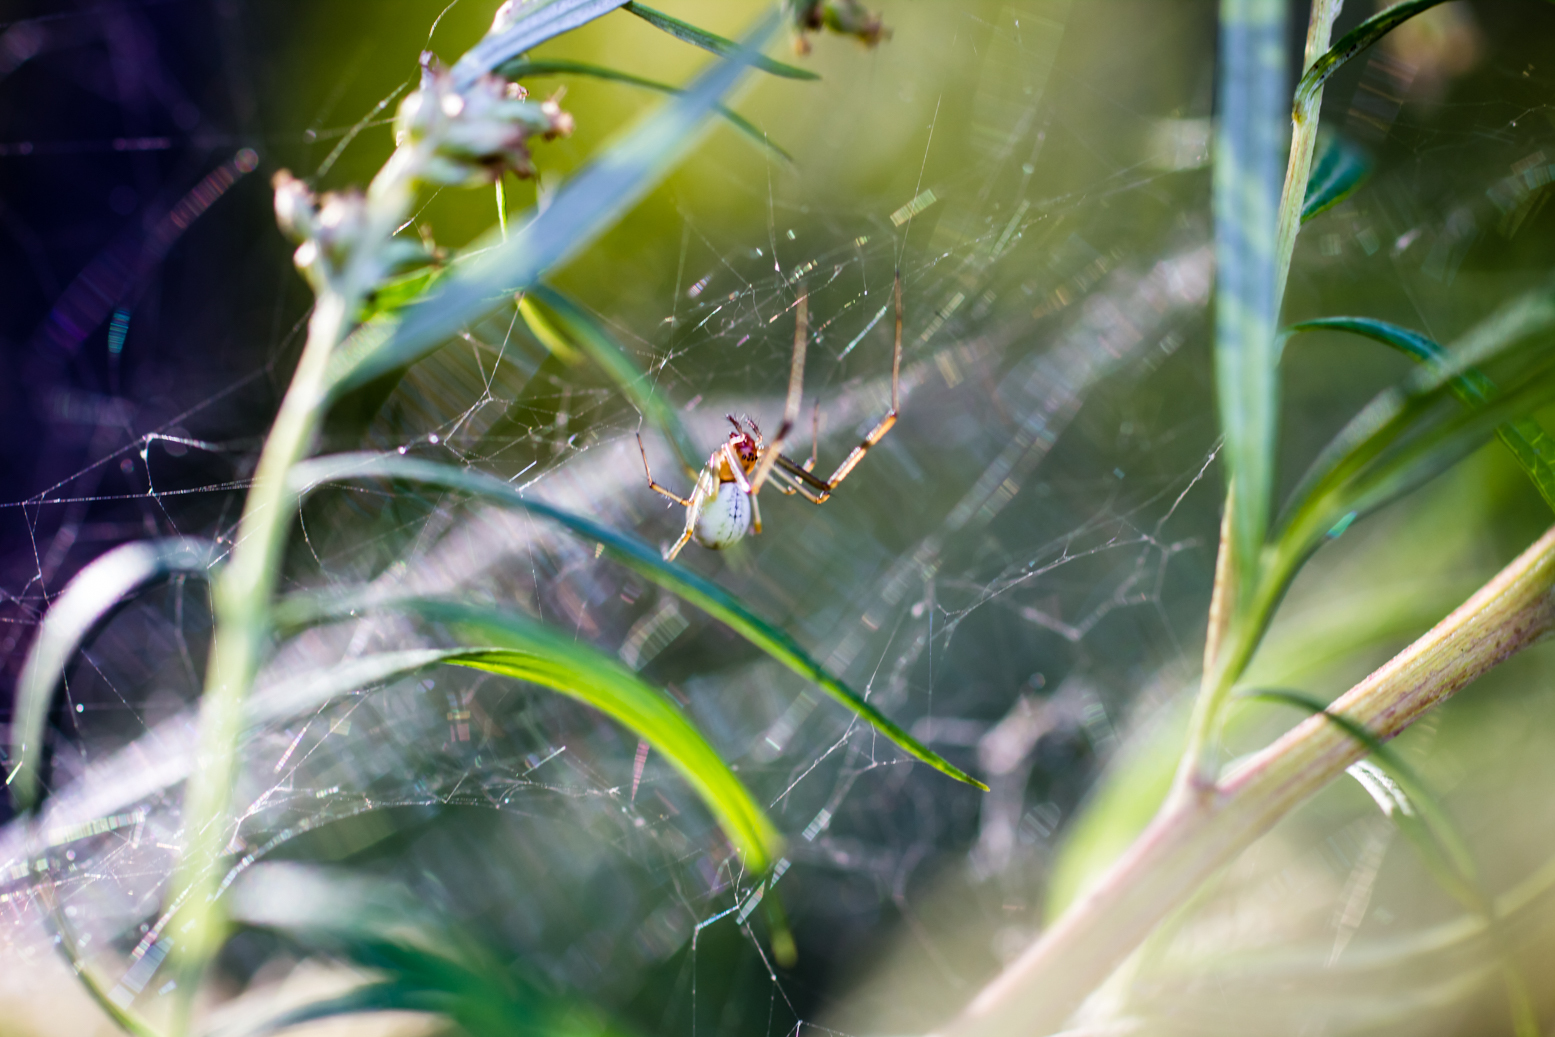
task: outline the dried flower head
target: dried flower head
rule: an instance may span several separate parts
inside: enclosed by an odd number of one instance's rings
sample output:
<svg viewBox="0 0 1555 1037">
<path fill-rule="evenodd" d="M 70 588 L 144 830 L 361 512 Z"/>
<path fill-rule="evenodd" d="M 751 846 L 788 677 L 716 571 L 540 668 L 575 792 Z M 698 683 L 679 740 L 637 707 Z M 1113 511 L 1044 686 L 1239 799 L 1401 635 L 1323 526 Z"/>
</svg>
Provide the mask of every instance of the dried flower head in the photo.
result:
<svg viewBox="0 0 1555 1037">
<path fill-rule="evenodd" d="M 572 133 L 573 118 L 561 109 L 555 97 L 543 102 L 530 101 L 524 87 L 488 73 L 463 90 L 457 89 L 448 70 L 429 54 L 423 56 L 422 86 L 402 102 L 396 118 L 396 139 L 401 148 L 417 148 L 420 161 L 413 164 L 417 179 L 432 184 L 473 186 L 494 181 L 506 170 L 522 177 L 535 174 L 528 143 L 531 138 L 552 139 Z"/>
<path fill-rule="evenodd" d="M 852 36 L 871 47 L 890 37 L 890 30 L 884 26 L 880 16 L 871 12 L 856 0 L 793 0 L 793 12 L 794 24 L 798 34 L 795 40 L 796 49 L 801 53 L 809 53 L 810 45 L 805 33 L 825 29 L 844 35 Z"/>
</svg>

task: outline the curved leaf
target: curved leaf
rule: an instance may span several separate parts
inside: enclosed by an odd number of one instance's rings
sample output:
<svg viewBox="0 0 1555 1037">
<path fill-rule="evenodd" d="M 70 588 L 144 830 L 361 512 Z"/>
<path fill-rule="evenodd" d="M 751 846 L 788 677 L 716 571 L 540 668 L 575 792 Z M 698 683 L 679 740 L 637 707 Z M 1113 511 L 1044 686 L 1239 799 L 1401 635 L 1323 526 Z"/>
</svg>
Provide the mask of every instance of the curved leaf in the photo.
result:
<svg viewBox="0 0 1555 1037">
<path fill-rule="evenodd" d="M 455 83 L 461 90 L 503 63 L 548 40 L 586 24 L 622 6 L 626 0 L 531 0 L 519 8 L 520 12 L 503 31 L 490 33 L 457 61 L 452 70 Z"/>
<path fill-rule="evenodd" d="M 655 548 L 640 540 L 554 506 L 524 496 L 518 490 L 494 476 L 394 454 L 355 453 L 325 456 L 305 462 L 292 469 L 293 484 L 300 493 L 326 482 L 367 478 L 405 479 L 461 491 L 553 521 L 579 535 L 603 546 L 616 560 L 730 626 L 757 647 L 819 687 L 883 733 L 908 754 L 951 777 L 985 790 L 986 786 L 927 748 L 810 657 L 790 635 L 759 618 L 719 586 L 681 567 L 666 563 Z"/>
<path fill-rule="evenodd" d="M 533 215 L 504 241 L 489 235 L 474 246 L 439 279 L 436 289 L 391 317 L 378 319 L 357 329 L 331 357 L 328 379 L 332 396 L 420 359 L 465 325 L 496 308 L 517 291 L 530 287 L 546 270 L 566 262 L 623 215 L 666 175 L 672 164 L 688 150 L 723 97 L 742 77 L 761 42 L 772 33 L 776 20 L 769 15 L 730 59 L 714 65 L 685 90 L 638 122 L 637 126 L 560 187 L 544 211 Z"/>
<path fill-rule="evenodd" d="M 593 1008 L 557 996 L 522 962 L 501 962 L 479 943 L 453 929 L 406 888 L 380 880 L 335 876 L 327 869 L 291 863 L 263 863 L 250 869 L 231 895 L 234 916 L 248 926 L 286 933 L 291 939 L 372 972 L 373 978 L 343 993 L 304 1004 L 257 1022 L 242 1020 L 223 1036 L 270 1034 L 314 1020 L 384 1011 L 408 1011 L 442 1015 L 471 1037 L 597 1037 L 622 1032 Z"/>
<path fill-rule="evenodd" d="M 1338 535 L 1356 518 L 1417 487 L 1473 451 L 1501 425 L 1521 420 L 1555 399 L 1555 353 L 1548 345 L 1555 332 L 1555 296 L 1549 284 L 1516 298 L 1460 338 L 1439 361 L 1412 372 L 1403 385 L 1383 392 L 1354 417 L 1320 454 L 1292 494 L 1262 556 L 1241 650 L 1250 656 L 1298 569 L 1327 536 Z M 1494 361 L 1507 370 L 1496 396 L 1463 409 L 1442 407 L 1444 401 L 1464 386 L 1458 380 L 1474 367 Z M 1418 350 L 1425 346 L 1396 335 L 1396 345 Z"/>
<path fill-rule="evenodd" d="M 567 296 L 543 284 L 537 284 L 526 293 L 519 309 L 531 329 L 548 346 L 552 338 L 559 338 L 567 347 L 583 354 L 608 375 L 642 414 L 665 434 L 685 470 L 694 476 L 702 464 L 697 449 L 680 420 L 679 414 L 649 380 L 647 375 L 601 323 Z"/>
<path fill-rule="evenodd" d="M 445 626 L 460 644 L 456 648 L 407 650 L 363 657 L 319 673 L 308 674 L 256 695 L 246 714 L 249 729 L 323 706 L 334 698 L 370 684 L 380 683 L 438 664 L 464 666 L 512 676 L 576 698 L 618 720 L 668 758 L 693 785 L 752 871 L 763 872 L 781 851 L 782 838 L 739 781 L 674 702 L 610 656 L 517 613 L 442 599 L 351 597 L 308 601 L 310 619 L 336 619 L 366 610 L 405 612 Z M 278 618 L 295 622 L 301 618 L 296 598 L 278 610 Z"/>
<path fill-rule="evenodd" d="M 666 694 L 652 687 L 611 656 L 520 614 L 485 606 L 435 599 L 398 599 L 385 605 L 442 625 L 470 650 L 443 660 L 448 663 L 501 674 L 537 684 L 579 700 L 618 720 L 669 759 L 704 800 L 749 868 L 759 873 L 767 870 L 781 852 L 783 840 L 761 808 L 704 737 Z"/>
<path fill-rule="evenodd" d="M 497 73 L 505 78 L 516 81 L 525 77 L 574 74 L 627 84 L 665 94 L 678 94 L 682 89 L 672 85 L 602 66 L 570 60 L 532 60 L 520 58 L 505 63 L 497 69 Z M 792 164 L 793 159 L 789 153 L 771 141 L 761 129 L 721 103 L 715 110 L 733 126 L 757 143 Z"/>
<path fill-rule="evenodd" d="M 624 9 L 659 29 L 683 41 L 715 54 L 727 56 L 738 50 L 739 44 L 726 38 L 697 27 L 637 2 L 624 3 Z M 821 77 L 815 73 L 760 56 L 751 62 L 754 67 L 779 77 L 802 80 L 815 80 Z"/>
<path fill-rule="evenodd" d="M 1318 91 L 1336 71 L 1356 55 L 1369 47 L 1403 22 L 1447 0 L 1405 0 L 1370 17 L 1344 36 L 1310 67 L 1302 77 L 1295 91 L 1296 103 L 1298 108 Z"/>
<path fill-rule="evenodd" d="M 1372 172 L 1371 162 L 1360 150 L 1338 136 L 1332 136 L 1324 143 L 1311 172 L 1300 216 L 1303 223 L 1334 206 L 1356 191 Z"/>
<path fill-rule="evenodd" d="M 1422 334 L 1387 322 L 1368 318 L 1334 317 L 1302 322 L 1291 327 L 1292 332 L 1331 330 L 1350 332 L 1387 345 L 1422 363 L 1440 368 L 1451 360 L 1450 351 Z M 1520 418 L 1497 428 L 1496 433 L 1516 459 L 1549 505 L 1555 509 L 1555 442 L 1535 419 Z M 1494 383 L 1476 368 L 1468 367 L 1450 380 L 1451 391 L 1463 402 L 1472 406 L 1482 404 L 1497 392 Z"/>
<path fill-rule="evenodd" d="M 7 779 L 13 804 L 20 810 L 32 810 L 38 804 L 38 774 L 44 731 L 53 696 L 70 662 L 91 630 L 132 592 L 155 579 L 173 573 L 210 574 L 222 552 L 213 542 L 190 537 L 129 543 L 103 554 L 79 572 L 45 615 L 16 687 L 10 749 L 16 764 Z"/>
</svg>

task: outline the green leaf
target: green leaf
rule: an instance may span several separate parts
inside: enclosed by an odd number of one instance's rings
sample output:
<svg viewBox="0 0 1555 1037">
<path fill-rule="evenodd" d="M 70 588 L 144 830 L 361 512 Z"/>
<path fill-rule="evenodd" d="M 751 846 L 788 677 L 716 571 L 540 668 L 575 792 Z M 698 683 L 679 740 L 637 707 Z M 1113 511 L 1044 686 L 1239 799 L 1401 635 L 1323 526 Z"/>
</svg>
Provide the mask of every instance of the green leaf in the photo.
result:
<svg viewBox="0 0 1555 1037">
<path fill-rule="evenodd" d="M 519 13 L 504 31 L 496 33 L 488 33 L 477 45 L 461 57 L 451 70 L 455 84 L 461 90 L 507 61 L 544 42 L 581 26 L 621 7 L 625 0 L 531 0 L 519 8 Z"/>
<path fill-rule="evenodd" d="M 388 280 L 380 284 L 369 299 L 366 320 L 399 311 L 414 302 L 434 286 L 446 270 L 439 266 L 426 266 Z"/>
<path fill-rule="evenodd" d="M 1290 327 L 1291 332 L 1330 330 L 1350 332 L 1387 345 L 1428 366 L 1442 368 L 1451 363 L 1451 354 L 1445 347 L 1414 331 L 1386 322 L 1369 318 L 1335 317 L 1302 322 Z M 1555 442 L 1535 419 L 1521 418 L 1496 428 L 1496 433 L 1524 470 L 1551 508 L 1555 510 Z M 1448 382 L 1452 392 L 1467 405 L 1480 406 L 1497 393 L 1494 383 L 1476 368 L 1467 367 Z"/>
<path fill-rule="evenodd" d="M 546 992 L 546 985 L 524 962 L 504 963 L 475 941 L 451 928 L 406 889 L 381 880 L 364 880 L 356 874 L 338 877 L 328 869 L 292 863 L 262 863 L 248 870 L 231 895 L 236 919 L 251 927 L 281 932 L 304 946 L 349 961 L 373 974 L 373 979 L 344 993 L 299 1006 L 232 1032 L 258 1036 L 322 1019 L 389 1011 L 410 1011 L 443 1016 L 470 1037 L 603 1037 L 624 1032 L 594 1008 Z"/>
<path fill-rule="evenodd" d="M 39 803 L 39 765 L 50 704 L 68 666 L 90 631 L 131 593 L 150 582 L 172 573 L 193 573 L 209 578 L 222 552 L 214 542 L 193 538 L 175 538 L 130 543 L 109 551 L 81 570 L 45 614 L 16 687 L 11 735 L 11 757 L 16 762 L 7 779 L 12 802 L 20 812 L 34 809 Z"/>
<path fill-rule="evenodd" d="M 1519 296 L 1460 338 L 1438 362 L 1416 369 L 1402 385 L 1383 392 L 1369 404 L 1324 448 L 1288 501 L 1280 521 L 1261 557 L 1258 581 L 1247 617 L 1247 645 L 1256 645 L 1295 574 L 1327 536 L 1340 534 L 1353 520 L 1415 488 L 1469 454 L 1502 425 L 1523 419 L 1555 399 L 1555 352 L 1548 345 L 1555 332 L 1555 300 L 1548 285 Z M 1465 373 L 1493 363 L 1505 369 L 1496 375 L 1500 393 L 1470 408 L 1444 405 L 1463 388 Z"/>
<path fill-rule="evenodd" d="M 586 539 L 599 544 L 617 560 L 639 574 L 723 622 L 760 649 L 810 681 L 887 736 L 908 754 L 949 776 L 984 790 L 988 788 L 927 748 L 810 657 L 790 635 L 759 618 L 721 587 L 682 567 L 665 562 L 658 551 L 647 543 L 546 503 L 528 498 L 505 482 L 487 474 L 393 454 L 356 453 L 320 457 L 295 466 L 290 477 L 298 493 L 324 483 L 365 478 L 405 479 L 464 492 L 553 521 Z"/>
<path fill-rule="evenodd" d="M 1468 846 L 1437 799 L 1396 753 L 1365 726 L 1342 714 L 1333 712 L 1323 702 L 1298 691 L 1283 689 L 1249 691 L 1240 696 L 1249 700 L 1281 703 L 1327 719 L 1368 749 L 1375 762 L 1375 771 L 1358 764 L 1351 768 L 1352 777 L 1362 784 L 1410 841 L 1429 872 L 1442 888 L 1470 909 L 1488 915 L 1493 901 L 1483 889 Z"/>
<path fill-rule="evenodd" d="M 714 65 L 687 88 L 643 119 L 621 139 L 560 187 L 544 211 L 533 215 L 503 243 L 489 235 L 454 263 L 435 291 L 402 310 L 395 319 L 374 321 L 358 329 L 330 359 L 329 381 L 332 396 L 420 359 L 464 326 L 535 283 L 544 272 L 567 261 L 608 228 L 664 177 L 675 161 L 689 149 L 720 102 L 741 78 L 759 43 L 772 33 L 776 19 L 767 17 L 732 59 Z"/>
<path fill-rule="evenodd" d="M 610 378 L 645 417 L 665 434 L 684 468 L 693 475 L 701 468 L 703 460 L 681 421 L 677 409 L 671 406 L 645 373 L 599 321 L 565 295 L 539 283 L 526 293 L 520 311 L 532 331 L 549 346 L 552 340 L 559 340 L 569 348 L 586 356 Z"/>
<path fill-rule="evenodd" d="M 1285 92 L 1285 5 L 1265 0 L 1226 0 L 1222 7 L 1219 47 L 1220 85 L 1213 176 L 1216 264 L 1215 382 L 1228 480 L 1233 570 L 1238 587 L 1250 585 L 1271 515 L 1278 419 L 1276 250 L 1277 220 L 1283 177 L 1285 132 L 1289 116 Z M 1238 593 L 1238 608 L 1246 605 Z"/>
<path fill-rule="evenodd" d="M 1411 18 L 1447 0 L 1405 0 L 1370 17 L 1344 36 L 1310 67 L 1298 84 L 1295 93 L 1297 108 L 1316 94 L 1333 74 L 1353 57 L 1379 40 L 1390 31 Z"/>
<path fill-rule="evenodd" d="M 277 620 L 291 626 L 371 611 L 402 611 L 445 626 L 460 644 L 457 648 L 408 650 L 369 656 L 294 680 L 256 695 L 245 717 L 250 729 L 317 708 L 340 695 L 440 664 L 462 666 L 508 675 L 574 697 L 618 720 L 668 758 L 693 785 L 752 871 L 763 872 L 781 851 L 782 839 L 747 791 L 673 701 L 610 656 L 521 615 L 492 607 L 425 598 L 339 597 L 286 599 L 277 610 Z"/>
<path fill-rule="evenodd" d="M 1364 153 L 1339 136 L 1330 136 L 1323 144 L 1310 175 L 1301 213 L 1302 224 L 1353 194 L 1369 176 L 1372 170 L 1371 163 Z"/>
<path fill-rule="evenodd" d="M 683 41 L 715 54 L 726 56 L 735 52 L 740 44 L 697 27 L 637 2 L 628 2 L 623 6 L 626 11 L 637 16 L 657 28 Z M 754 67 L 779 77 L 802 80 L 815 80 L 820 78 L 817 74 L 758 55 L 752 63 Z"/>
<path fill-rule="evenodd" d="M 679 94 L 681 89 L 672 85 L 606 67 L 569 60 L 540 60 L 514 59 L 501 66 L 497 71 L 502 77 L 516 81 L 527 77 L 575 74 L 631 85 L 665 94 Z M 721 116 L 742 133 L 791 164 L 792 156 L 769 139 L 764 131 L 734 111 L 721 104 L 715 109 Z"/>
<path fill-rule="evenodd" d="M 471 651 L 444 660 L 449 663 L 500 674 L 537 684 L 585 702 L 622 723 L 670 760 L 703 799 L 729 837 L 747 867 L 759 873 L 767 870 L 781 852 L 783 840 L 762 810 L 708 742 L 667 695 L 649 685 L 613 657 L 517 613 L 479 605 L 435 599 L 400 599 L 387 602 L 386 607 L 441 624 Z"/>
</svg>

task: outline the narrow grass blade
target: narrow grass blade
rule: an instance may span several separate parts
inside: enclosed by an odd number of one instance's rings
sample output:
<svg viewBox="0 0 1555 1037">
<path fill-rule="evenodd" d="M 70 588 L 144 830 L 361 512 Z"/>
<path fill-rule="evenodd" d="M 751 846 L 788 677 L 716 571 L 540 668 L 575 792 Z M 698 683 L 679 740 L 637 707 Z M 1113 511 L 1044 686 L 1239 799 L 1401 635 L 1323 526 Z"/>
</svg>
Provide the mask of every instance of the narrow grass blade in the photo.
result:
<svg viewBox="0 0 1555 1037">
<path fill-rule="evenodd" d="M 1271 515 L 1278 408 L 1276 368 L 1276 250 L 1277 218 L 1283 178 L 1285 124 L 1288 116 L 1285 80 L 1286 6 L 1278 0 L 1221 0 L 1220 85 L 1213 182 L 1217 272 L 1215 350 L 1216 389 L 1224 441 L 1225 464 L 1231 488 L 1232 542 L 1237 578 L 1243 585 L 1252 578 Z"/>
<path fill-rule="evenodd" d="M 1330 136 L 1322 146 L 1311 171 L 1300 216 L 1303 223 L 1338 204 L 1356 191 L 1370 175 L 1372 168 L 1370 161 L 1360 150 L 1338 136 Z"/>
<path fill-rule="evenodd" d="M 7 778 L 12 803 L 21 811 L 32 810 L 39 802 L 39 770 L 45 726 L 53 697 L 69 663 L 91 630 L 130 594 L 149 582 L 170 574 L 187 573 L 209 576 L 222 552 L 213 542 L 192 537 L 134 542 L 107 552 L 80 571 L 45 615 L 16 687 L 11 738 L 11 757 L 16 763 Z"/>
<path fill-rule="evenodd" d="M 757 647 L 819 687 L 897 744 L 902 750 L 946 775 L 985 790 L 986 786 L 927 748 L 809 656 L 789 634 L 763 621 L 722 588 L 684 568 L 666 563 L 656 549 L 640 540 L 564 510 L 526 497 L 507 483 L 486 474 L 392 454 L 355 453 L 325 456 L 308 461 L 293 468 L 294 486 L 299 493 L 328 482 L 368 478 L 405 479 L 467 493 L 553 521 L 584 538 L 602 545 L 617 561 L 730 626 Z"/>
<path fill-rule="evenodd" d="M 590 22 L 621 7 L 625 0 L 551 0 L 537 3 L 532 1 L 518 7 L 519 13 L 503 31 L 489 34 L 457 61 L 452 70 L 456 86 L 461 90 L 505 62 L 546 41 Z"/>
<path fill-rule="evenodd" d="M 301 946 L 348 962 L 372 974 L 361 986 L 222 1033 L 220 1037 L 273 1033 L 314 1020 L 389 1011 L 408 1011 L 441 1015 L 469 1037 L 505 1037 L 550 1034 L 560 1037 L 600 1037 L 621 1031 L 590 1006 L 551 993 L 524 962 L 500 962 L 484 946 L 453 929 L 399 885 L 295 863 L 262 863 L 250 869 L 232 892 L 233 916 L 250 927 L 278 932 Z"/>
<path fill-rule="evenodd" d="M 674 702 L 610 656 L 521 615 L 486 606 L 457 603 L 440 599 L 352 597 L 283 602 L 291 622 L 300 622 L 304 610 L 312 622 L 372 611 L 400 611 L 446 626 L 461 644 L 458 648 L 408 650 L 364 657 L 256 695 L 247 715 L 249 730 L 321 707 L 340 695 L 407 675 L 434 665 L 457 665 L 499 673 L 538 684 L 587 703 L 621 722 L 671 760 L 699 793 L 727 833 L 747 866 L 760 873 L 780 854 L 782 840 L 753 799 Z"/>
<path fill-rule="evenodd" d="M 665 434 L 686 472 L 694 474 L 701 468 L 697 449 L 680 420 L 679 414 L 609 331 L 580 306 L 561 293 L 542 284 L 537 284 L 526 293 L 520 311 L 535 334 L 548 344 L 551 339 L 559 339 L 570 348 L 585 355 L 613 381 L 642 414 Z"/>
<path fill-rule="evenodd" d="M 1514 299 L 1454 343 L 1437 362 L 1420 366 L 1401 385 L 1379 394 L 1323 449 L 1291 496 L 1263 556 L 1258 583 L 1247 619 L 1246 645 L 1254 647 L 1299 568 L 1326 537 L 1340 534 L 1356 518 L 1424 483 L 1474 450 L 1501 425 L 1520 421 L 1555 399 L 1555 353 L 1548 346 L 1555 333 L 1555 299 L 1547 286 Z M 1494 362 L 1500 391 L 1487 400 L 1462 409 L 1442 405 L 1465 385 L 1457 379 Z M 1419 341 L 1394 336 L 1396 348 L 1425 349 Z"/>
<path fill-rule="evenodd" d="M 331 358 L 330 373 L 332 395 L 419 360 L 464 326 L 535 283 L 544 272 L 567 261 L 623 215 L 664 177 L 674 162 L 690 148 L 721 101 L 743 75 L 761 42 L 771 34 L 776 20 L 768 16 L 732 59 L 715 64 L 682 93 L 672 97 L 561 187 L 543 212 L 533 215 L 503 243 L 485 238 L 441 279 L 436 289 L 401 311 L 396 320 L 377 321 L 358 330 Z"/>
<path fill-rule="evenodd" d="M 1483 404 L 1484 395 L 1476 402 L 1483 405 L 1470 415 L 1445 420 L 1463 432 L 1482 421 L 1485 414 L 1492 412 L 1503 420 L 1521 420 L 1538 407 L 1541 393 L 1536 384 L 1551 365 L 1550 339 L 1555 337 L 1555 302 L 1546 286 L 1515 299 L 1464 335 L 1458 342 L 1410 376 L 1401 387 L 1384 392 L 1357 415 L 1321 453 L 1292 496 L 1286 510 L 1285 529 L 1297 524 L 1295 517 L 1340 486 L 1351 481 L 1407 435 L 1420 432 L 1425 417 L 1441 398 L 1468 389 L 1485 393 L 1491 384 L 1478 369 L 1495 361 L 1517 380 L 1504 386 L 1491 404 Z M 1421 339 L 1392 335 L 1391 346 L 1413 350 L 1430 349 Z"/>
<path fill-rule="evenodd" d="M 1334 317 L 1303 322 L 1290 327 L 1291 332 L 1334 330 L 1357 334 L 1389 346 L 1426 365 L 1440 368 L 1451 362 L 1450 351 L 1424 335 L 1388 322 L 1368 318 Z M 1551 508 L 1555 510 L 1555 442 L 1535 419 L 1522 417 L 1496 429 L 1496 434 L 1517 460 Z M 1460 400 L 1471 406 L 1483 404 L 1497 392 L 1494 383 L 1476 368 L 1468 367 L 1451 379 L 1450 388 Z"/>
<path fill-rule="evenodd" d="M 557 75 L 578 75 L 626 84 L 664 94 L 679 94 L 682 88 L 665 83 L 602 66 L 570 60 L 541 60 L 515 59 L 497 69 L 498 74 L 510 80 Z M 771 141 L 761 129 L 734 111 L 721 104 L 715 110 L 735 128 L 763 147 L 771 151 L 786 161 L 792 163 L 792 156 Z"/>
<path fill-rule="evenodd" d="M 689 24 L 657 10 L 637 2 L 627 2 L 623 8 L 659 29 L 683 41 L 715 54 L 726 56 L 735 52 L 740 45 L 731 40 Z M 753 66 L 775 76 L 800 80 L 815 80 L 821 78 L 815 73 L 761 56 L 752 61 Z"/>
<path fill-rule="evenodd" d="M 746 866 L 759 873 L 768 869 L 781 851 L 783 840 L 756 802 L 708 742 L 667 695 L 648 684 L 613 657 L 520 614 L 482 605 L 427 598 L 404 598 L 378 602 L 372 607 L 406 613 L 441 625 L 466 649 L 440 661 L 501 674 L 543 686 L 581 701 L 618 720 L 670 760 L 702 798 L 730 838 Z"/>
<path fill-rule="evenodd" d="M 1354 520 L 1411 491 L 1452 466 L 1488 440 L 1498 426 L 1524 416 L 1555 401 L 1555 360 L 1552 356 L 1543 371 L 1480 408 L 1469 410 L 1437 406 L 1450 394 L 1446 385 L 1412 397 L 1395 389 L 1384 394 L 1353 421 L 1333 445 L 1332 455 L 1313 467 L 1317 475 L 1288 511 L 1265 554 L 1256 592 L 1246 620 L 1247 645 L 1256 646 L 1298 570 L 1326 539 L 1340 535 Z"/>
<path fill-rule="evenodd" d="M 1335 72 L 1356 55 L 1374 44 L 1394 28 L 1426 10 L 1447 0 L 1405 0 L 1370 17 L 1344 36 L 1310 67 L 1298 84 L 1295 94 L 1297 107 L 1315 95 Z"/>
<path fill-rule="evenodd" d="M 335 1018 L 385 1012 L 403 1012 L 450 1015 L 455 1008 L 448 995 L 419 989 L 391 980 L 384 980 L 355 987 L 342 994 L 304 1004 L 247 1027 L 232 1030 L 220 1037 L 267 1037 L 308 1023 Z"/>
</svg>

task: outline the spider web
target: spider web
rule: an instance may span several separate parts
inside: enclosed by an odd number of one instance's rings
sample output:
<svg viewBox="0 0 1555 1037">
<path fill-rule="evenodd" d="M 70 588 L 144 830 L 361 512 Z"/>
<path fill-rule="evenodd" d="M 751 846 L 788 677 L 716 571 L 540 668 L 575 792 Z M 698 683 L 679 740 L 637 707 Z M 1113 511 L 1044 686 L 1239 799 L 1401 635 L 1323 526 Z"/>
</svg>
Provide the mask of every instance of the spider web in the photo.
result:
<svg viewBox="0 0 1555 1037">
<path fill-rule="evenodd" d="M 246 749 L 229 882 L 267 860 L 339 861 L 408 885 L 440 912 L 558 986 L 655 1032 L 742 1032 L 924 1025 L 948 1012 L 1036 931 L 1054 846 L 1146 688 L 1191 672 L 1206 600 L 1220 490 L 1205 338 L 1213 259 L 1206 208 L 1211 8 L 1144 12 L 1184 53 L 1109 38 L 1104 14 L 1059 0 L 885 9 L 897 37 L 874 54 L 819 40 L 820 87 L 762 84 L 746 100 L 797 158 L 791 167 L 721 129 L 671 185 L 557 282 L 599 313 L 710 450 L 734 413 L 773 426 L 781 413 L 799 291 L 813 315 L 805 404 L 817 414 L 819 470 L 828 471 L 888 407 L 892 278 L 899 269 L 907 302 L 901 421 L 824 508 L 767 494 L 764 534 L 718 555 L 688 546 L 681 563 L 714 577 L 932 747 L 991 784 L 984 796 L 910 763 L 884 739 L 704 616 L 601 558 L 595 546 L 521 516 L 403 487 L 325 490 L 301 507 L 285 589 L 388 588 L 505 603 L 606 649 L 674 695 L 767 807 L 790 843 L 776 886 L 794 923 L 802 962 L 787 972 L 770 963 L 757 901 L 763 895 L 674 770 L 622 729 L 557 696 L 487 675 L 442 670 L 359 690 L 262 730 Z M 43 15 L 0 26 L 0 88 L 23 98 L 52 76 L 109 98 L 73 139 L 20 120 L 0 140 L 9 289 L 32 308 L 5 329 L 34 405 L 12 410 L 3 637 L 10 680 L 40 616 L 73 572 L 111 544 L 142 536 L 197 532 L 229 542 L 262 428 L 295 352 L 308 301 L 270 224 L 261 168 L 328 168 L 328 184 L 364 179 L 382 159 L 397 81 L 367 44 L 304 102 L 261 100 L 286 69 L 299 9 L 141 2 Z M 0 948 L 20 961 L 44 952 L 39 890 L 51 889 L 122 1004 L 167 994 L 165 896 L 211 616 L 204 585 L 184 579 L 143 592 L 94 637 L 62 692 L 52 729 L 52 799 L 30 842 L 19 822 L 0 830 Z M 1494 225 L 1521 248 L 1549 183 L 1549 108 L 1409 95 L 1421 72 L 1384 52 L 1332 88 L 1348 131 L 1390 157 L 1367 201 L 1346 203 L 1302 241 L 1292 305 L 1344 305 L 1346 278 L 1380 253 L 1403 275 L 1397 318 L 1436 334 L 1466 319 L 1430 286 L 1454 281 Z M 642 430 L 659 480 L 685 489 L 666 446 L 603 376 L 549 355 L 506 310 L 413 369 L 384 399 L 330 425 L 326 447 L 392 449 L 497 473 L 546 501 L 667 543 L 684 519 L 645 487 L 634 434 Z M 373 618 L 314 630 L 281 643 L 260 687 L 282 691 L 355 659 L 436 639 L 416 625 Z M 76 162 L 124 227 L 67 251 L 57 241 L 104 216 L 32 215 L 18 200 Z M 859 994 L 862 965 L 887 953 L 915 959 L 929 978 L 915 995 Z M 1431 154 L 1479 142 L 1480 193 L 1435 183 Z M 490 222 L 489 204 L 436 197 L 417 219 L 453 234 Z M 258 974 L 275 949 L 241 936 L 222 961 L 238 980 Z M 621 110 L 616 87 L 576 86 L 580 126 Z M 442 50 L 487 16 L 466 0 L 433 29 Z M 1334 424 L 1374 387 L 1363 379 L 1312 410 Z M 613 62 L 620 27 L 580 36 Z M 556 145 L 557 166 L 576 165 L 594 137 Z M 108 54 L 120 79 L 84 69 L 79 52 Z M 376 45 L 413 61 L 421 33 Z M 406 3 L 419 27 L 438 13 Z"/>
</svg>

